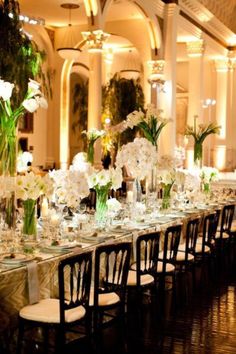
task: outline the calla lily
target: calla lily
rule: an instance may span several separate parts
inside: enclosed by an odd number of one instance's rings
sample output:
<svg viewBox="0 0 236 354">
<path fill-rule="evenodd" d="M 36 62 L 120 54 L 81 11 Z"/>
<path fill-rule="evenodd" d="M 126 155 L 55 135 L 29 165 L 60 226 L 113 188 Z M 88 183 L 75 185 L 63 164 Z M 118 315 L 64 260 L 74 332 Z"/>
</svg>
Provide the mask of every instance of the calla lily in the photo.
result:
<svg viewBox="0 0 236 354">
<path fill-rule="evenodd" d="M 24 100 L 22 104 L 25 109 L 31 113 L 32 113 L 38 109 L 39 107 L 39 105 L 38 100 L 37 100 L 33 98 L 25 100 Z"/>
</svg>

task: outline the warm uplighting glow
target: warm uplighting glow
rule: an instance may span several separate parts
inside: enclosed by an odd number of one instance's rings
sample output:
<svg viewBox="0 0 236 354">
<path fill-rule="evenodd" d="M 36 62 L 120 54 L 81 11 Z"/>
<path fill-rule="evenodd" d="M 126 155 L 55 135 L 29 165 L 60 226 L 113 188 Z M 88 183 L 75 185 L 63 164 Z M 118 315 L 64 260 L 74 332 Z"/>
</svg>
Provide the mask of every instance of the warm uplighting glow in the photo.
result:
<svg viewBox="0 0 236 354">
<path fill-rule="evenodd" d="M 220 171 L 224 170 L 226 166 L 226 146 L 224 145 L 220 145 L 216 147 L 215 158 L 215 167 Z"/>
<path fill-rule="evenodd" d="M 191 150 L 187 150 L 186 155 L 186 168 L 188 169 L 192 169 L 194 166 L 194 151 L 192 148 Z"/>
<path fill-rule="evenodd" d="M 187 53 L 189 57 L 201 57 L 204 51 L 204 45 L 203 40 L 198 40 L 200 41 L 194 41 L 186 43 L 187 45 Z"/>
<path fill-rule="evenodd" d="M 97 1 L 98 0 L 84 0 L 84 2 L 86 14 L 89 17 L 91 17 L 91 15 L 96 16 L 98 12 Z"/>
</svg>

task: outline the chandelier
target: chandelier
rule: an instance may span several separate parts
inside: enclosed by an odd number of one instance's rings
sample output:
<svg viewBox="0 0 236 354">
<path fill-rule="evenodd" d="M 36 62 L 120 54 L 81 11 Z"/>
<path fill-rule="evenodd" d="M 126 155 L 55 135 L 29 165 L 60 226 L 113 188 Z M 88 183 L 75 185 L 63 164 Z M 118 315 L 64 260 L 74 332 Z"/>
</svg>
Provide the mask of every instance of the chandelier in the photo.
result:
<svg viewBox="0 0 236 354">
<path fill-rule="evenodd" d="M 134 53 L 133 52 L 130 48 L 125 58 L 124 65 L 125 69 L 122 70 L 121 69 L 119 73 L 120 77 L 128 80 L 132 80 L 130 79 L 137 80 L 140 76 L 140 65 L 136 58 Z"/>
<path fill-rule="evenodd" d="M 63 41 L 63 46 L 57 49 L 58 54 L 64 59 L 73 60 L 74 60 L 78 59 L 79 53 L 82 51 L 78 48 L 74 48 L 75 42 L 75 37 L 71 23 L 71 10 L 80 8 L 78 4 L 70 3 L 63 3 L 65 4 L 61 4 L 61 7 L 69 10 L 69 23 L 67 28 L 65 34 Z"/>
<path fill-rule="evenodd" d="M 88 48 L 88 52 L 102 52 L 103 50 L 103 43 L 107 40 L 110 35 L 111 34 L 106 33 L 101 30 L 93 30 L 95 31 L 91 31 L 81 32 L 82 35 L 87 44 Z"/>
</svg>

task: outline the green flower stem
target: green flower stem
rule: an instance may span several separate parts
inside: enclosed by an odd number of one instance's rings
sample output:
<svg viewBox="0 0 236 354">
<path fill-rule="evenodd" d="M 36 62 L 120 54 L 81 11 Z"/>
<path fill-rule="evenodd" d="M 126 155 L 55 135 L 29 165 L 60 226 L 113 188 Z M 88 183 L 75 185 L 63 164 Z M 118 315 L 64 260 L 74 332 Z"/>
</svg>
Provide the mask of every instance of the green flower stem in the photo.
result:
<svg viewBox="0 0 236 354">
<path fill-rule="evenodd" d="M 162 210 L 167 209 L 170 207 L 171 195 L 170 196 L 171 189 L 173 185 L 173 183 L 169 184 L 165 184 L 163 188 L 163 195 L 161 208 Z"/>
<path fill-rule="evenodd" d="M 203 189 L 204 193 L 208 194 L 209 192 L 210 194 L 210 183 L 204 183 L 203 185 Z"/>
<path fill-rule="evenodd" d="M 201 165 L 202 157 L 202 151 L 203 153 L 202 143 L 198 141 L 195 141 L 194 146 L 194 163 L 198 163 L 196 162 L 199 161 Z"/>
<path fill-rule="evenodd" d="M 28 199 L 23 202 L 24 209 L 23 228 L 23 234 L 30 235 L 36 235 L 36 217 L 35 212 L 36 200 L 30 199 Z"/>
<path fill-rule="evenodd" d="M 87 157 L 87 161 L 91 163 L 92 165 L 94 162 L 94 141 L 92 141 L 88 143 Z"/>
<path fill-rule="evenodd" d="M 108 197 L 108 193 L 109 187 L 107 186 L 103 186 L 99 188 L 96 188 L 96 209 L 95 218 L 97 223 L 101 225 L 105 223 L 107 211 L 107 204 L 106 204 Z"/>
</svg>

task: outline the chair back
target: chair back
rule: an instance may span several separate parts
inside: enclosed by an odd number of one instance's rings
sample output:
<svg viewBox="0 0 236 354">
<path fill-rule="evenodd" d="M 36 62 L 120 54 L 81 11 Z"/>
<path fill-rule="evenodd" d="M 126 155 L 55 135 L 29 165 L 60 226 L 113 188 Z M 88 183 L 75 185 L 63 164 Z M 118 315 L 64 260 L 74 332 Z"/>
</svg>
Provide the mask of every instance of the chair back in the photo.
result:
<svg viewBox="0 0 236 354">
<path fill-rule="evenodd" d="M 186 231 L 186 240 L 185 259 L 186 263 L 188 260 L 188 253 L 190 253 L 194 255 L 195 257 L 196 244 L 198 235 L 198 231 L 200 222 L 200 218 L 198 217 L 194 219 L 188 221 Z"/>
<path fill-rule="evenodd" d="M 102 245 L 97 247 L 95 251 L 95 263 L 94 286 L 94 307 L 98 307 L 98 295 L 111 292 L 118 292 L 122 303 L 124 300 L 130 261 L 131 249 L 131 242 L 119 242 L 121 243 Z"/>
<path fill-rule="evenodd" d="M 171 226 L 166 229 L 164 236 L 163 255 L 163 260 L 162 258 L 163 264 L 163 271 L 165 274 L 166 270 L 166 264 L 168 263 L 175 264 L 177 254 L 181 235 L 182 227 L 182 225 L 174 225 L 176 226 Z"/>
<path fill-rule="evenodd" d="M 202 242 L 202 248 L 201 253 L 203 257 L 205 254 L 205 247 L 206 245 L 210 247 L 212 247 L 212 240 L 214 239 L 218 223 L 219 216 L 214 212 L 204 217 L 203 225 Z"/>
<path fill-rule="evenodd" d="M 154 232 L 146 234 L 139 236 L 136 241 L 136 260 L 137 268 L 136 266 L 137 278 L 137 286 L 140 286 L 141 280 L 141 276 L 147 274 L 155 275 L 157 267 L 158 257 L 160 249 L 160 238 L 161 232 Z"/>
<path fill-rule="evenodd" d="M 231 227 L 233 219 L 234 213 L 235 205 L 227 205 L 223 207 L 221 219 L 220 232 L 220 239 L 222 239 L 223 235 L 223 233 L 227 233 L 229 236 L 231 233 Z"/>
<path fill-rule="evenodd" d="M 77 307 L 81 305 L 88 309 L 91 281 L 92 259 L 92 252 L 86 252 L 72 256 L 60 261 L 58 268 L 59 284 L 59 290 L 60 312 L 60 321 L 62 324 L 65 323 L 65 311 Z"/>
</svg>

